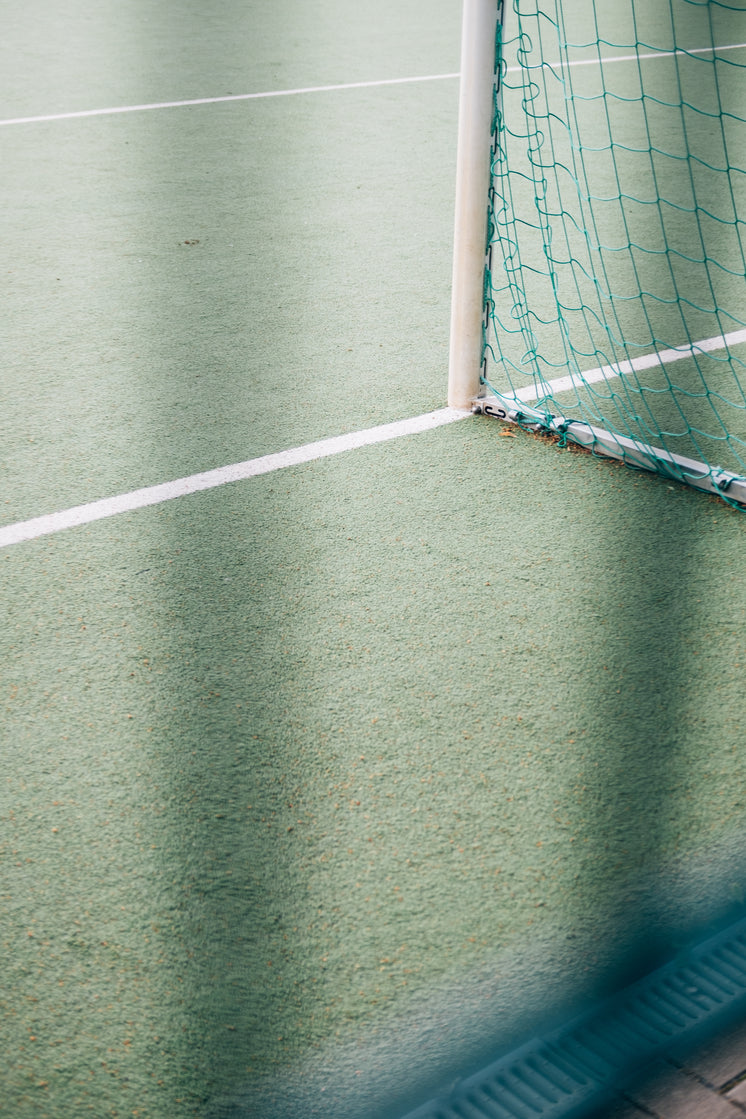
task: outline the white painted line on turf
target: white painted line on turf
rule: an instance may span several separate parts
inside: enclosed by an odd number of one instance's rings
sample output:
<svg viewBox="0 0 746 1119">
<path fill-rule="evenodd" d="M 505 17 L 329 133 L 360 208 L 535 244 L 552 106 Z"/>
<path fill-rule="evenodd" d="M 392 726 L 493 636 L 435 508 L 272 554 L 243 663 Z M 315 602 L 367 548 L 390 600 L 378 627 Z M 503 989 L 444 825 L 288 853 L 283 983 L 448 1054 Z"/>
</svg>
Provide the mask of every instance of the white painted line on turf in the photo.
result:
<svg viewBox="0 0 746 1119">
<path fill-rule="evenodd" d="M 656 51 L 635 53 L 619 56 L 597 56 L 589 59 L 563 60 L 557 63 L 538 63 L 536 68 L 543 66 L 550 68 L 558 67 L 562 68 L 593 65 L 622 62 L 657 59 L 702 54 L 709 54 L 746 48 L 746 43 L 740 43 L 700 48 L 678 49 L 671 51 Z M 522 67 L 511 67 L 508 72 L 518 72 Z"/>
<path fill-rule="evenodd" d="M 434 429 L 472 415 L 469 411 L 445 408 L 435 411 L 356 432 L 330 438 L 164 483 L 8 525 L 0 528 L 0 548 L 152 505 L 158 504 L 186 495 L 363 447 Z"/>
<path fill-rule="evenodd" d="M 631 373 L 667 364 L 704 353 L 746 343 L 746 329 L 737 331 L 699 341 L 690 345 L 657 351 L 614 364 L 598 367 L 579 374 L 574 374 L 549 381 L 535 383 L 517 390 L 499 394 L 505 398 L 527 403 L 551 395 L 618 377 L 622 377 Z"/>
<path fill-rule="evenodd" d="M 444 408 L 410 418 L 330 438 L 153 486 L 0 527 L 0 548 L 191 494 L 359 448 L 430 430 L 470 416 L 472 412 L 450 408 Z M 691 345 L 655 352 L 612 365 L 599 367 L 586 372 L 528 386 L 513 392 L 501 394 L 506 399 L 529 402 L 547 395 L 605 380 L 723 348 L 746 343 L 746 329 L 695 342 Z"/>
<path fill-rule="evenodd" d="M 109 115 L 230 102 L 273 98 L 298 95 L 436 81 L 458 78 L 458 73 L 443 74 L 376 80 L 289 89 L 242 94 L 143 104 L 23 117 L 0 120 L 0 126 L 5 126 Z"/>
<path fill-rule="evenodd" d="M 263 99 L 367 88 L 456 79 L 461 76 L 458 72 L 440 74 L 334 84 L 241 94 L 179 100 L 21 117 L 0 120 L 0 127 L 157 110 L 231 102 Z M 601 57 L 602 63 L 611 63 L 719 52 L 742 49 L 746 48 L 746 43 L 740 43 L 685 50 L 661 51 L 615 56 Z M 598 65 L 599 57 L 538 64 L 550 68 Z M 522 67 L 514 66 L 507 68 L 509 73 L 521 72 Z"/>
</svg>

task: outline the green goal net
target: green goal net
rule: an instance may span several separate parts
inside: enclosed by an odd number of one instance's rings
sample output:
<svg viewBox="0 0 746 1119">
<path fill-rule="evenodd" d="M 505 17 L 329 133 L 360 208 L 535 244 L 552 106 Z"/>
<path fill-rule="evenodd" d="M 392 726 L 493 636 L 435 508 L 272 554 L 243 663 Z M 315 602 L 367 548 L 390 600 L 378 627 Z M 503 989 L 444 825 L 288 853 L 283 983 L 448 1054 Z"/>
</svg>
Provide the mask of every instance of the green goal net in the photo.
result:
<svg viewBox="0 0 746 1119">
<path fill-rule="evenodd" d="M 480 409 L 711 491 L 740 504 L 746 498 L 746 1 L 686 0 L 499 0 L 498 4 Z"/>
</svg>

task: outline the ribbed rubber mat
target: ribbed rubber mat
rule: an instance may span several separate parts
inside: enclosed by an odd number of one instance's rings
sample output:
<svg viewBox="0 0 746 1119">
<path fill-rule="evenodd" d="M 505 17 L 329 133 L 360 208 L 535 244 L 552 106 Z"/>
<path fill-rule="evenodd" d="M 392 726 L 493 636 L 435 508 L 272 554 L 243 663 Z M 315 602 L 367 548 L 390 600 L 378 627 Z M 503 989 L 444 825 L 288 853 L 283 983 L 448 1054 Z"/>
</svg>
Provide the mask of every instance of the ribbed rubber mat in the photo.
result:
<svg viewBox="0 0 746 1119">
<path fill-rule="evenodd" d="M 709 939 L 569 1024 L 504 1056 L 480 1072 L 459 1083 L 449 1097 L 433 1100 L 408 1115 L 404 1119 L 573 1119 L 590 1109 L 619 1079 L 692 1034 L 716 1028 L 719 1020 L 736 1013 L 742 1001 L 746 1007 L 746 919 Z"/>
</svg>

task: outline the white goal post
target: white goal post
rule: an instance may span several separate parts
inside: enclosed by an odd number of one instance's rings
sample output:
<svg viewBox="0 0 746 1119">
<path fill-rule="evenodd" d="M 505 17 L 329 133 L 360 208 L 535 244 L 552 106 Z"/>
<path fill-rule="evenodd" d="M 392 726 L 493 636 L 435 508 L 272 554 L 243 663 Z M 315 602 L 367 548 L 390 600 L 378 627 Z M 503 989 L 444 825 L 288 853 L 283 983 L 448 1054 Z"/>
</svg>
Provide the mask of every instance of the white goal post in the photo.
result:
<svg viewBox="0 0 746 1119">
<path fill-rule="evenodd" d="M 448 394 L 449 407 L 469 410 L 479 391 L 483 338 L 484 277 L 487 233 L 487 208 L 491 171 L 491 137 L 495 100 L 496 28 L 504 0 L 464 0 L 463 9 L 458 129 L 454 244 Z"/>
</svg>

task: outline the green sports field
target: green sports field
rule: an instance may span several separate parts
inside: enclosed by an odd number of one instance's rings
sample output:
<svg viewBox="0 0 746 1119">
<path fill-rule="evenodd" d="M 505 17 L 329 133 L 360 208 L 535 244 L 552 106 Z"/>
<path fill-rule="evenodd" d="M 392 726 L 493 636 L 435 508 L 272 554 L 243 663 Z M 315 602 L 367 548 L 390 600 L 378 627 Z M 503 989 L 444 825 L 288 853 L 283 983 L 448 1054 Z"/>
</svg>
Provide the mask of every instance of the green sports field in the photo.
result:
<svg viewBox="0 0 746 1119">
<path fill-rule="evenodd" d="M 443 426 L 12 543 L 0 549 L 2 734 L 0 1115 L 21 1119 L 140 1116 L 149 1119 L 363 1119 L 400 1115 L 497 1052 L 636 976 L 741 909 L 746 899 L 743 516 L 717 500 L 473 416 Z M 288 0 L 142 3 L 32 0 L 8 16 L 0 50 L 4 342 L 0 516 L 3 526 L 438 409 L 445 404 L 459 58 L 459 7 L 444 0 L 381 0 L 374 10 L 327 0 L 311 7 Z"/>
</svg>

